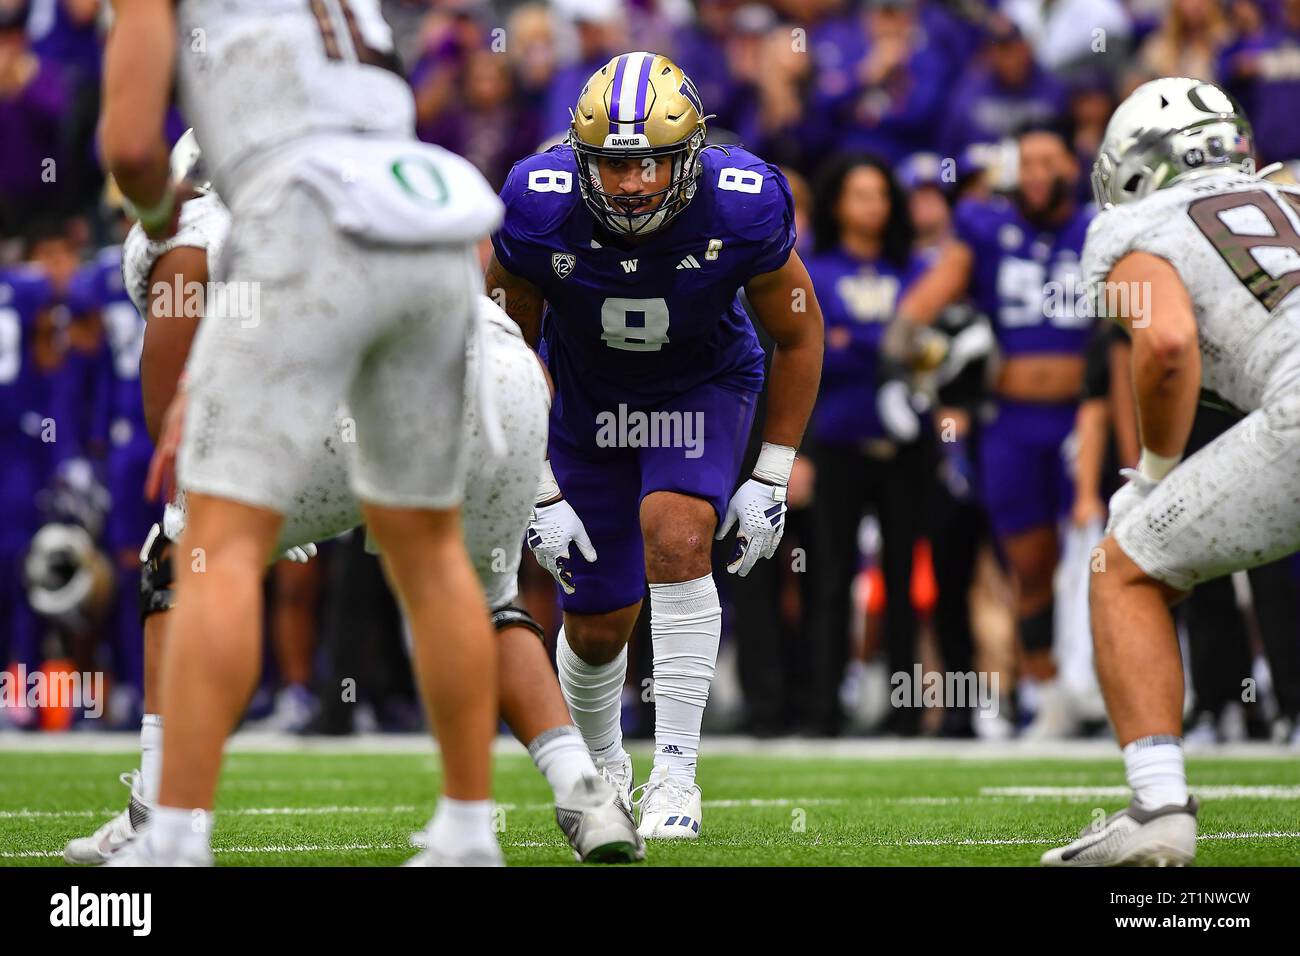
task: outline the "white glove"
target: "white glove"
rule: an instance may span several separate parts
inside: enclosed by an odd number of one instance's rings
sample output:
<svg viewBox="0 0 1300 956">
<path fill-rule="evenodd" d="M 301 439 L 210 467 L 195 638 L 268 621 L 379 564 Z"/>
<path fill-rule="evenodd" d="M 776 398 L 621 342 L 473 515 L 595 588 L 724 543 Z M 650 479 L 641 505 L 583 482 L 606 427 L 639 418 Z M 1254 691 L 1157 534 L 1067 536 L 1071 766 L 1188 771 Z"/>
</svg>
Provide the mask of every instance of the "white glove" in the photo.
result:
<svg viewBox="0 0 1300 956">
<path fill-rule="evenodd" d="M 786 510 L 786 485 L 771 485 L 752 477 L 739 487 L 731 499 L 723 522 L 716 535 L 719 540 L 726 536 L 733 526 L 738 524 L 735 553 L 727 567 L 728 572 L 746 576 L 760 557 L 770 558 L 774 556 L 783 534 Z"/>
<path fill-rule="evenodd" d="M 1144 475 L 1136 469 L 1126 468 L 1119 473 L 1129 480 L 1111 496 L 1109 503 L 1109 517 L 1104 531 L 1108 536 L 1118 527 L 1122 520 L 1145 500 L 1157 486 L 1158 482 Z"/>
<path fill-rule="evenodd" d="M 549 504 L 535 506 L 527 529 L 526 538 L 529 547 L 540 565 L 550 572 L 567 594 L 574 594 L 573 573 L 568 564 L 570 560 L 570 543 L 576 544 L 583 557 L 590 563 L 596 562 L 597 554 L 578 515 L 567 501 L 562 498 Z"/>
<path fill-rule="evenodd" d="M 885 382 L 877 391 L 877 408 L 878 414 L 888 434 L 893 440 L 906 444 L 915 441 L 920 433 L 921 423 L 911 399 L 911 390 L 905 382 L 896 379 Z"/>
<path fill-rule="evenodd" d="M 936 372 L 936 380 L 939 385 L 946 385 L 956 378 L 968 364 L 988 357 L 996 347 L 996 339 L 988 321 L 980 320 L 966 327 L 952 337 L 946 357 Z"/>
<path fill-rule="evenodd" d="M 294 563 L 305 564 L 312 558 L 317 556 L 318 552 L 317 546 L 313 543 L 309 542 L 301 546 L 292 547 L 286 550 L 280 557 L 281 560 L 286 560 Z"/>
</svg>

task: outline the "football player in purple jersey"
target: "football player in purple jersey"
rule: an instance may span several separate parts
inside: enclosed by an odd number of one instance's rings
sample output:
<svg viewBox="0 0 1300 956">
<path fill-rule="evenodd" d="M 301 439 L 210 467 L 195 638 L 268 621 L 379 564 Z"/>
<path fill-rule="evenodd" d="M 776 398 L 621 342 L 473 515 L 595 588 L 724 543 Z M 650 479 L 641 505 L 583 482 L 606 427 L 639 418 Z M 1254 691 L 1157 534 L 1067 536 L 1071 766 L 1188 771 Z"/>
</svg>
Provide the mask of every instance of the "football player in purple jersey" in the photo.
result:
<svg viewBox="0 0 1300 956">
<path fill-rule="evenodd" d="M 1058 555 L 1058 522 L 1070 509 L 1074 493 L 1061 446 L 1072 430 L 1085 367 L 1085 351 L 1094 319 L 1081 282 L 1080 255 L 1093 209 L 1074 200 L 1079 169 L 1066 137 L 1050 127 L 1032 125 L 1019 134 L 1019 171 L 1015 196 L 959 202 L 954 212 L 955 237 L 942 249 L 930 271 L 899 304 L 902 321 L 931 323 L 941 309 L 967 295 L 992 321 L 1003 361 L 993 388 L 996 416 L 984 426 L 981 442 L 980 479 L 991 523 L 1016 581 L 1019 634 L 1024 653 L 1023 674 L 1050 687 L 1056 673 L 1052 657 L 1053 619 L 1053 577 Z"/>
<path fill-rule="evenodd" d="M 665 56 L 636 51 L 616 57 L 595 73 L 578 96 L 567 143 L 519 162 L 501 192 L 507 209 L 486 278 L 487 290 L 541 349 L 555 383 L 549 450 L 527 539 L 537 558 L 561 583 L 564 621 L 556 650 L 562 688 L 592 753 L 621 792 L 629 794 L 634 776 L 621 736 L 620 713 L 629 638 L 649 584 L 656 712 L 655 768 L 640 800 L 640 830 L 645 837 L 695 839 L 700 829 L 700 793 L 695 777 L 701 720 L 713 676 L 721 628 L 721 608 L 712 574 L 711 541 L 737 528 L 736 548 L 727 570 L 746 574 L 758 559 L 772 556 L 782 535 L 788 479 L 819 386 L 823 322 L 808 273 L 794 251 L 793 200 L 782 173 L 742 148 L 706 148 L 706 117 L 693 82 Z M 735 487 L 764 373 L 764 357 L 740 297 L 743 291 L 753 312 L 775 341 L 763 447 L 752 477 Z"/>
<path fill-rule="evenodd" d="M 0 500 L 5 518 L 0 524 L 0 643 L 0 668 L 21 663 L 33 667 L 40 663 L 38 622 L 24 592 L 22 565 L 25 554 L 40 522 L 35 496 L 45 482 L 54 453 L 50 438 L 56 437 L 49 411 L 49 373 L 57 362 L 54 324 L 50 311 L 54 294 L 47 276 L 35 266 L 28 264 L 0 268 L 0 459 L 5 463 L 0 474 Z"/>
</svg>

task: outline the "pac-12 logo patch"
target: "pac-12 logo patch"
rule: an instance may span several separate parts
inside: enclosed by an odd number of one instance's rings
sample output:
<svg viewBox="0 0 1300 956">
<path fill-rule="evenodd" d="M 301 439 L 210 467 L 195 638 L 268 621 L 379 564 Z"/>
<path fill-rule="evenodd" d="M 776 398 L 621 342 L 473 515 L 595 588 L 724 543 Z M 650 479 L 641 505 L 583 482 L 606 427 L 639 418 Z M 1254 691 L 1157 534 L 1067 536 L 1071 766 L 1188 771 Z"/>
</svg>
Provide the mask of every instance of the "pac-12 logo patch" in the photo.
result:
<svg viewBox="0 0 1300 956">
<path fill-rule="evenodd" d="M 553 270 L 560 279 L 565 279 L 571 274 L 576 264 L 576 258 L 574 254 L 557 252 L 552 254 L 551 263 Z"/>
</svg>

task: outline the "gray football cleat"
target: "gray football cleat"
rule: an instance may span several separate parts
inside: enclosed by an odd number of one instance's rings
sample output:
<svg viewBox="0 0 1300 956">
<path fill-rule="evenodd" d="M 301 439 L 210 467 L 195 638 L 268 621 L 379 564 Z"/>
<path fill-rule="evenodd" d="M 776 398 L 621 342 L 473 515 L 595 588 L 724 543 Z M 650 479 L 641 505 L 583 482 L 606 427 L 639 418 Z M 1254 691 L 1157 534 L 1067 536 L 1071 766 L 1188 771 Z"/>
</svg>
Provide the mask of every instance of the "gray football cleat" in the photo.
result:
<svg viewBox="0 0 1300 956">
<path fill-rule="evenodd" d="M 145 832 L 149 822 L 150 810 L 142 797 L 139 769 L 120 775 L 121 782 L 132 791 L 127 808 L 97 829 L 92 835 L 73 839 L 66 844 L 63 855 L 66 862 L 77 865 L 99 865 L 106 862 L 129 845 Z"/>
<path fill-rule="evenodd" d="M 617 791 L 604 777 L 594 775 L 582 777 L 569 795 L 556 805 L 556 819 L 579 861 L 598 863 L 629 863 L 644 859 L 645 848 L 630 811 Z"/>
<path fill-rule="evenodd" d="M 1050 850 L 1041 857 L 1043 866 L 1097 866 L 1184 866 L 1193 862 L 1196 850 L 1198 802 L 1190 797 L 1186 805 L 1171 805 L 1147 811 L 1134 802 L 1128 807 L 1110 815 L 1101 825 L 1091 824 L 1081 831 L 1079 839 L 1068 845 Z"/>
</svg>

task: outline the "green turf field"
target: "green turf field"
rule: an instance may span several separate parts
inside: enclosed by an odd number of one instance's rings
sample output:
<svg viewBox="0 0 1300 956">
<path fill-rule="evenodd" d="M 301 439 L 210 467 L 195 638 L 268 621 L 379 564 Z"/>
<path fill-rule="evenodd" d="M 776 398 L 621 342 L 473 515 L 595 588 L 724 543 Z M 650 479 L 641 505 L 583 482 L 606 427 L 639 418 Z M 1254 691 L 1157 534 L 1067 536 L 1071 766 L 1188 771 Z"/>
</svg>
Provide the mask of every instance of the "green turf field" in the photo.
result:
<svg viewBox="0 0 1300 956">
<path fill-rule="evenodd" d="M 1119 759 L 1087 759 L 788 757 L 735 754 L 706 757 L 700 766 L 705 815 L 699 843 L 651 844 L 648 865 L 1032 865 L 1049 846 L 1073 836 L 1097 807 L 1112 811 L 1127 801 Z M 426 822 L 435 789 L 436 757 L 409 753 L 237 753 L 228 756 L 213 847 L 220 865 L 395 865 L 411 854 L 407 836 Z M 116 775 L 135 764 L 131 753 L 36 753 L 0 751 L 0 865 L 62 865 L 61 849 L 66 839 L 88 833 L 123 806 L 126 794 Z M 1203 801 L 1198 866 L 1293 865 L 1300 863 L 1300 760 L 1192 757 L 1188 772 Z M 511 754 L 496 758 L 502 846 L 512 865 L 569 865 L 573 860 L 551 814 L 548 790 L 525 755 Z M 648 756 L 635 751 L 639 781 L 649 772 Z"/>
</svg>

